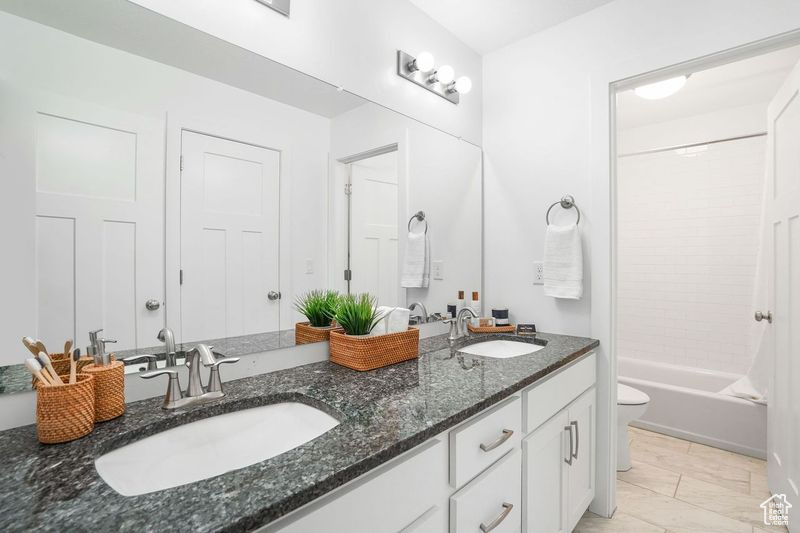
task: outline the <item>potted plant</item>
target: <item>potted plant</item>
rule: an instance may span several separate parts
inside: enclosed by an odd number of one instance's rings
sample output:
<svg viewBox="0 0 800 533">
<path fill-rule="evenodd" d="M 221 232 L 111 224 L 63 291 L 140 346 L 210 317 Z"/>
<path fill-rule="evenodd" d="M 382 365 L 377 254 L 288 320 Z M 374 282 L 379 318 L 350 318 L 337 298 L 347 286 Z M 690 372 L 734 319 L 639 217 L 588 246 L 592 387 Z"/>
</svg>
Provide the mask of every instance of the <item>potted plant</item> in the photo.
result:
<svg viewBox="0 0 800 533">
<path fill-rule="evenodd" d="M 369 334 L 382 318 L 376 307 L 376 299 L 368 294 L 359 295 L 347 295 L 340 298 L 335 319 L 340 328 L 330 332 L 330 354 L 332 362 L 360 371 L 372 370 L 418 357 L 419 339 L 419 330 L 411 327 L 402 332 L 371 336 Z"/>
<path fill-rule="evenodd" d="M 330 331 L 337 327 L 334 320 L 338 307 L 340 298 L 338 292 L 331 290 L 312 290 L 298 297 L 294 305 L 295 309 L 306 317 L 309 321 L 297 323 L 295 327 L 295 344 L 305 344 L 325 341 L 329 339 Z"/>
</svg>

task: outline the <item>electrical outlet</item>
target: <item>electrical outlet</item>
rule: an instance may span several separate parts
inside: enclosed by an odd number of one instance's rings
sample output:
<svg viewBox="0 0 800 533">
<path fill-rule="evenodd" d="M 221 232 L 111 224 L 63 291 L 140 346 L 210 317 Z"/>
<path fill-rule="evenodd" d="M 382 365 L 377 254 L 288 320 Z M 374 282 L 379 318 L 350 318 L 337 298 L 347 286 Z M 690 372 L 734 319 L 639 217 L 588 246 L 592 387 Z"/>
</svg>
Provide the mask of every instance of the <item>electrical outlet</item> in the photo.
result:
<svg viewBox="0 0 800 533">
<path fill-rule="evenodd" d="M 434 280 L 444 280 L 444 274 L 443 270 L 444 266 L 442 260 L 436 260 L 431 262 L 431 273 Z"/>
<path fill-rule="evenodd" d="M 544 281 L 543 262 L 541 261 L 534 261 L 534 285 L 543 285 Z"/>
</svg>

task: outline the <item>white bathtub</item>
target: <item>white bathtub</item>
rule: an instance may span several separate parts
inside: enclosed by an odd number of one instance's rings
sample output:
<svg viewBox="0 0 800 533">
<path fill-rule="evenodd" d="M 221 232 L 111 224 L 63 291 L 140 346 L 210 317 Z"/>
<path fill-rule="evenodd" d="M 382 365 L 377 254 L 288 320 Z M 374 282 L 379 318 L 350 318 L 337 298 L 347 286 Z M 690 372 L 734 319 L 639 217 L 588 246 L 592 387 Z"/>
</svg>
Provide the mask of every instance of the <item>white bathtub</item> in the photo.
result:
<svg viewBox="0 0 800 533">
<path fill-rule="evenodd" d="M 760 458 L 766 458 L 766 406 L 756 404 L 746 400 L 717 393 L 738 379 L 740 375 L 627 358 L 618 358 L 619 381 L 649 394 L 651 400 L 647 411 L 643 417 L 635 421 L 631 425 L 700 443 Z"/>
</svg>

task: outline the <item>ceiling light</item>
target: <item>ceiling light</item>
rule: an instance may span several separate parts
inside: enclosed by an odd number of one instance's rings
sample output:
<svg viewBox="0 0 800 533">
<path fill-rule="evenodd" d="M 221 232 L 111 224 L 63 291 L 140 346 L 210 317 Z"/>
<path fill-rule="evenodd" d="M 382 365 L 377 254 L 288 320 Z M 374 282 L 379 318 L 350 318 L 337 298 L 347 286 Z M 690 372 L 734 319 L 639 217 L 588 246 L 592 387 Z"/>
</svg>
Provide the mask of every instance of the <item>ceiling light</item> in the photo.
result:
<svg viewBox="0 0 800 533">
<path fill-rule="evenodd" d="M 684 75 L 641 86 L 634 89 L 634 93 L 638 96 L 644 99 L 653 100 L 665 98 L 674 94 L 680 90 L 686 83 L 688 76 Z"/>
<path fill-rule="evenodd" d="M 466 76 L 461 76 L 456 80 L 454 85 L 454 89 L 461 94 L 467 94 L 471 91 L 472 87 L 472 83 L 470 78 Z"/>
<path fill-rule="evenodd" d="M 429 52 L 423 51 L 408 65 L 408 69 L 413 72 L 418 71 L 425 73 L 431 71 L 434 66 L 434 56 Z"/>
</svg>

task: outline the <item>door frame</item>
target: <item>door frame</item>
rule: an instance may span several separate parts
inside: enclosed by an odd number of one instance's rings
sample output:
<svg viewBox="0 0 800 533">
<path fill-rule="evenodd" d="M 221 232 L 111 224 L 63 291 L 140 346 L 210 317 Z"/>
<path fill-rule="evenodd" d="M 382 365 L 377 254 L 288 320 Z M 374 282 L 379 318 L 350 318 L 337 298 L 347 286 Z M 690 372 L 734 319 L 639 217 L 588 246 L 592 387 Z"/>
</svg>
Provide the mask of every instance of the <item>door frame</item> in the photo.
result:
<svg viewBox="0 0 800 533">
<path fill-rule="evenodd" d="M 597 494 L 589 509 L 602 516 L 611 517 L 616 509 L 617 377 L 617 220 L 617 193 L 616 93 L 642 84 L 719 66 L 800 44 L 800 28 L 722 50 L 710 50 L 708 54 L 697 56 L 697 50 L 708 50 L 709 43 L 701 38 L 678 45 L 667 54 L 675 61 L 655 68 L 648 57 L 640 57 L 599 68 L 590 74 L 592 126 L 591 135 L 591 155 L 592 221 L 590 232 L 593 251 L 591 281 L 591 320 L 592 336 L 601 342 L 598 352 L 597 473 Z"/>
<path fill-rule="evenodd" d="M 278 270 L 279 290 L 286 295 L 293 295 L 291 273 L 291 261 L 289 245 L 291 225 L 283 222 L 291 218 L 291 201 L 289 188 L 285 185 L 291 182 L 290 147 L 280 147 L 280 138 L 264 134 L 256 124 L 245 121 L 238 121 L 229 117 L 224 120 L 212 116 L 201 117 L 172 112 L 168 112 L 166 123 L 165 200 L 165 277 L 165 302 L 167 327 L 173 328 L 176 343 L 181 343 L 181 288 L 180 284 L 181 216 L 181 172 L 182 136 L 184 131 L 213 137 L 275 151 L 279 153 L 278 200 L 278 242 L 279 255 Z M 279 302 L 279 324 L 291 313 L 291 298 L 282 298 Z"/>
</svg>

